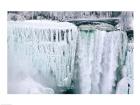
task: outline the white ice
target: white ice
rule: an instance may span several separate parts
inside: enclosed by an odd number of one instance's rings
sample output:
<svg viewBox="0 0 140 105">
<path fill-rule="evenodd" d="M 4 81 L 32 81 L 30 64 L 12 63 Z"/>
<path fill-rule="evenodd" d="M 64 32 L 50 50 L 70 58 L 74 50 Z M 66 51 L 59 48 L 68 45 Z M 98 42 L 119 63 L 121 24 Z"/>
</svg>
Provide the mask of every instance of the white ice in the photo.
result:
<svg viewBox="0 0 140 105">
<path fill-rule="evenodd" d="M 77 27 L 71 23 L 66 22 L 48 21 L 37 21 L 33 20 L 31 21 L 18 21 L 14 22 L 12 21 L 8 22 L 8 92 L 11 93 L 55 93 L 58 87 L 63 88 L 71 88 L 73 78 L 76 78 L 79 82 L 79 87 L 80 93 L 86 93 L 98 94 L 102 93 L 106 94 L 113 93 L 128 93 L 126 92 L 132 93 L 133 87 L 133 60 L 132 62 L 133 57 L 132 44 L 128 42 L 127 36 L 125 32 L 119 31 L 115 31 L 113 27 L 109 25 L 110 32 L 106 31 L 108 25 L 102 25 L 100 30 L 100 26 L 84 25 L 80 27 Z M 127 73 L 126 71 L 127 76 L 123 78 L 122 72 L 125 66 Z M 79 62 L 78 63 L 79 68 L 75 68 L 75 62 Z M 122 76 L 121 79 L 117 79 L 117 75 Z M 73 77 L 77 75 L 74 73 L 79 73 L 79 77 L 75 77 Z M 121 70 L 121 74 L 116 73 Z M 130 87 L 127 87 L 129 83 Z"/>
</svg>

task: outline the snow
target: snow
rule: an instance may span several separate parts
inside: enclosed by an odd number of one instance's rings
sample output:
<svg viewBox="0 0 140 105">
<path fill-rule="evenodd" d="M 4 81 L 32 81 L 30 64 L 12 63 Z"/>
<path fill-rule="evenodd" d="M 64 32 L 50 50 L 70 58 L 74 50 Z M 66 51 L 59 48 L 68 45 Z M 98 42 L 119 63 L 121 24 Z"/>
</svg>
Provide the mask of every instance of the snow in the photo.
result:
<svg viewBox="0 0 140 105">
<path fill-rule="evenodd" d="M 31 93 L 34 94 L 38 94 L 43 93 L 41 94 L 45 93 L 50 94 L 54 94 L 54 90 L 50 88 L 47 88 L 43 86 L 35 81 L 30 77 L 26 77 L 28 78 L 24 78 L 26 79 L 19 82 L 16 81 L 16 85 L 13 81 L 13 84 L 11 81 L 10 85 L 11 84 L 9 93 L 25 94 L 29 93 L 27 94 Z M 12 85 L 15 84 L 14 86 Z"/>
</svg>

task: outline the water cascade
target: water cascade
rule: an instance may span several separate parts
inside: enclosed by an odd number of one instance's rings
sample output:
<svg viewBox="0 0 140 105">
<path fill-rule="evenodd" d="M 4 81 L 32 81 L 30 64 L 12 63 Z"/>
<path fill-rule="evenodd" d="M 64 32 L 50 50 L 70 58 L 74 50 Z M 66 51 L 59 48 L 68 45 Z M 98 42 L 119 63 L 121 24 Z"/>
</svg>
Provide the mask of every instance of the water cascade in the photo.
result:
<svg viewBox="0 0 140 105">
<path fill-rule="evenodd" d="M 128 43 L 127 35 L 124 31 L 117 30 L 111 25 L 107 24 L 85 25 L 75 26 L 74 24 L 66 22 L 48 21 L 35 21 L 17 21 L 16 22 L 10 21 L 8 23 L 8 92 L 11 93 L 63 93 L 67 90 L 73 88 L 78 92 L 74 93 L 94 94 L 98 94 L 123 93 L 132 93 L 133 64 L 132 60 L 133 58 L 132 45 Z"/>
<path fill-rule="evenodd" d="M 60 89 L 61 87 L 70 88 L 74 69 L 74 59 L 75 55 L 76 43 L 77 36 L 78 34 L 77 27 L 70 23 L 65 22 L 61 22 L 43 21 L 27 21 L 21 22 L 23 21 L 19 22 L 9 22 L 8 25 L 8 49 L 9 77 L 9 83 L 11 80 L 12 77 L 13 79 L 16 75 L 14 73 L 18 73 L 17 75 L 20 75 L 27 74 L 33 78 L 36 81 L 47 87 L 51 88 L 55 90 L 58 86 Z M 18 67 L 21 69 L 23 66 L 26 70 L 15 71 L 16 68 L 17 70 L 17 67 L 11 68 L 10 65 L 12 65 L 13 60 L 15 57 L 19 59 L 15 59 L 14 63 L 16 62 L 20 62 L 22 63 L 15 65 L 24 65 L 21 67 Z M 25 61 L 26 57 L 28 59 Z M 27 61 L 31 63 L 26 63 Z"/>
<path fill-rule="evenodd" d="M 101 27 L 99 30 L 99 27 L 92 25 L 81 25 L 80 27 L 79 25 L 80 31 L 79 41 L 77 55 L 79 59 L 78 58 L 79 71 L 80 89 L 80 93 L 90 93 L 97 94 L 104 93 L 102 94 L 109 93 L 115 93 L 116 91 L 117 84 L 119 80 L 117 77 L 119 75 L 118 71 L 122 71 L 122 67 L 125 66 L 129 67 L 127 66 L 130 64 L 125 64 L 126 60 L 127 47 L 128 39 L 127 41 L 127 36 L 125 32 L 112 30 L 113 28 L 109 27 L 111 26 L 105 27 L 99 26 Z M 107 33 L 107 29 L 109 29 L 108 31 Z"/>
</svg>

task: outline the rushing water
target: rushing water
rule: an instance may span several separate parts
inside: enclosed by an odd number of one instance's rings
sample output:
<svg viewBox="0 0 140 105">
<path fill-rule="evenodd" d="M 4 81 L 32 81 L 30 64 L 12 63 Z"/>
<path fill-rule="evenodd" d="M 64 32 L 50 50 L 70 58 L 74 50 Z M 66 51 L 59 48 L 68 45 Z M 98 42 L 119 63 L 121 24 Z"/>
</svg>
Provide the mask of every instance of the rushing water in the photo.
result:
<svg viewBox="0 0 140 105">
<path fill-rule="evenodd" d="M 94 94 L 107 93 L 132 93 L 133 63 L 133 55 L 131 45 L 129 45 L 126 33 L 121 31 L 116 31 L 112 30 L 108 32 L 105 30 L 100 30 L 90 25 L 86 25 L 81 27 L 77 27 L 71 23 L 63 22 L 41 21 L 22 21 L 20 22 L 8 22 L 8 92 L 11 93 L 67 93 L 66 91 L 71 89 L 74 90 L 72 93 L 90 93 Z"/>
</svg>

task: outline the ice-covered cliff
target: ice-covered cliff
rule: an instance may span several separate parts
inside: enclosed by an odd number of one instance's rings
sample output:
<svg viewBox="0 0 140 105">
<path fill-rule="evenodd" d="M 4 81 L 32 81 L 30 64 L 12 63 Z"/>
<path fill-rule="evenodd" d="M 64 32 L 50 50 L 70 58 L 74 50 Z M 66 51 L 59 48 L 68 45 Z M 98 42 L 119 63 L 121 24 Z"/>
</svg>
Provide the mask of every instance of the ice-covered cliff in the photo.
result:
<svg viewBox="0 0 140 105">
<path fill-rule="evenodd" d="M 54 89 L 55 91 L 57 87 L 63 87 L 70 88 L 71 84 L 71 80 L 73 75 L 74 67 L 74 61 L 76 45 L 77 36 L 78 34 L 77 27 L 70 23 L 65 22 L 41 21 L 22 21 L 18 22 L 8 22 L 8 67 L 9 77 L 8 82 L 10 83 L 11 82 L 11 78 L 15 78 L 15 84 L 11 85 L 15 85 L 17 80 L 14 74 L 22 75 L 26 75 L 26 74 L 31 77 L 37 82 L 45 86 Z M 17 65 L 11 69 L 10 65 Z M 21 66 L 17 68 L 18 65 L 23 65 L 25 66 Z M 27 61 L 31 63 L 30 64 L 25 62 Z M 11 89 L 10 85 L 9 87 L 9 91 Z M 17 62 L 22 62 L 20 63 Z"/>
<path fill-rule="evenodd" d="M 9 21 L 8 24 L 8 92 L 11 93 L 63 93 L 71 88 L 75 93 L 87 93 L 91 94 L 112 93 L 132 93 L 133 87 L 133 49 L 132 44 L 128 43 L 127 33 L 116 29 L 112 26 L 107 24 L 93 25 L 82 25 L 78 27 L 71 23 L 66 22 L 48 21 L 31 20 L 29 21 L 15 21 L 17 22 Z"/>
</svg>

